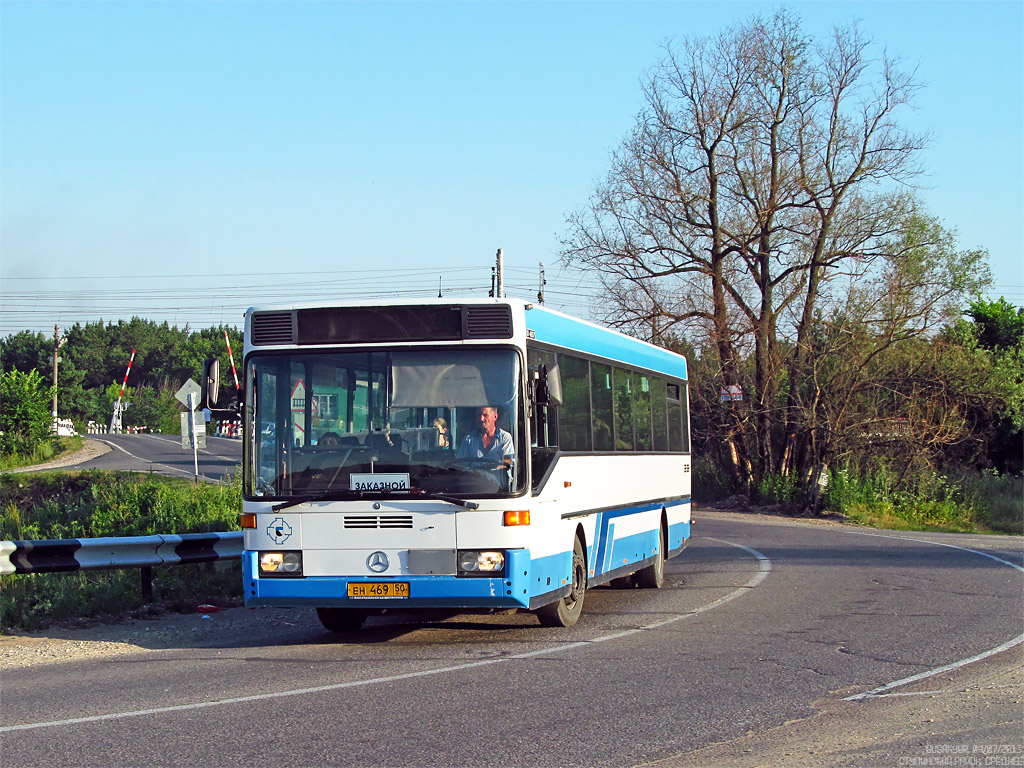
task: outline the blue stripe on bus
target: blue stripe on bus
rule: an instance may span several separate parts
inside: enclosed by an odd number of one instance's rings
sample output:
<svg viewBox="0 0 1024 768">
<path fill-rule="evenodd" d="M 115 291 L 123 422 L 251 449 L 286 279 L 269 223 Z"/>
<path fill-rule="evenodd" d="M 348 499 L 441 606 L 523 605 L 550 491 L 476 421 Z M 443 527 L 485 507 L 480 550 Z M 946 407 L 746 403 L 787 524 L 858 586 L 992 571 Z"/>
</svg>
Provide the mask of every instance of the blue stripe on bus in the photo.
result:
<svg viewBox="0 0 1024 768">
<path fill-rule="evenodd" d="M 643 558 L 637 557 L 636 553 L 651 553 L 657 544 L 657 528 L 619 539 L 614 538 L 615 520 L 624 516 L 672 507 L 690 503 L 690 496 L 679 500 L 651 502 L 641 505 L 603 510 L 593 513 L 596 517 L 594 539 L 588 547 L 588 569 L 591 576 L 597 576 Z M 669 549 L 677 549 L 690 535 L 690 524 L 677 524 L 669 526 Z M 558 579 L 565 578 L 571 569 L 571 557 L 566 555 L 565 569 Z M 532 566 L 540 561 L 534 559 Z"/>
<path fill-rule="evenodd" d="M 568 584 L 571 573 L 572 552 L 568 551 L 530 560 L 530 597 L 546 594 Z"/>
<path fill-rule="evenodd" d="M 604 544 L 604 556 L 601 560 L 600 574 L 608 571 L 615 545 L 615 538 L 614 531 L 615 527 L 614 522 L 609 521 L 606 532 L 602 537 Z"/>
<path fill-rule="evenodd" d="M 669 543 L 668 547 L 670 551 L 680 548 L 690 538 L 691 524 L 687 522 L 683 523 L 670 524 L 669 529 Z"/>
<path fill-rule="evenodd" d="M 246 606 L 287 606 L 338 607 L 374 609 L 389 608 L 394 609 L 440 607 L 467 608 L 482 607 L 505 608 L 521 608 L 529 606 L 529 553 L 525 550 L 508 550 L 505 576 L 498 578 L 459 577 L 443 575 L 383 577 L 315 576 L 300 578 L 257 578 L 258 552 L 244 551 L 242 561 Z M 347 597 L 347 584 L 354 582 L 409 582 L 410 598 L 358 599 Z"/>
<path fill-rule="evenodd" d="M 258 578 L 258 552 L 244 551 L 242 559 L 247 606 L 327 606 L 376 609 L 384 608 L 465 607 L 526 608 L 531 598 L 552 592 L 568 584 L 571 577 L 572 550 L 531 560 L 529 550 L 508 550 L 505 578 L 472 578 L 434 575 L 381 578 L 351 577 Z M 657 528 L 614 540 L 615 520 L 623 516 L 688 503 L 688 499 L 674 502 L 659 502 L 596 512 L 595 540 L 588 548 L 588 563 L 597 576 L 649 555 L 656 544 Z M 347 598 L 347 584 L 351 582 L 388 581 L 410 582 L 410 598 L 364 600 Z M 678 549 L 690 535 L 690 523 L 676 523 L 669 527 L 669 550 Z"/>
<path fill-rule="evenodd" d="M 626 364 L 645 368 L 681 379 L 687 379 L 687 366 L 685 358 L 658 347 L 607 329 L 569 317 L 554 313 L 542 307 L 536 306 L 526 312 L 527 327 L 534 332 L 536 340 L 557 346 L 573 349 Z"/>
</svg>

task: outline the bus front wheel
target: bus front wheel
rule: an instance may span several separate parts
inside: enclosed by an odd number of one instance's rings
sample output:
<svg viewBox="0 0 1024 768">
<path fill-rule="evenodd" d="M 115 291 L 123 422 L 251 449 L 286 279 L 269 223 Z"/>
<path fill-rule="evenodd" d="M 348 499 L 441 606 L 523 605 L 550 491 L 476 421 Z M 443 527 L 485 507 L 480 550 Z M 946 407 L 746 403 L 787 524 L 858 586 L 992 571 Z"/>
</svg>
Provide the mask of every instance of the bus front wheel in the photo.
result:
<svg viewBox="0 0 1024 768">
<path fill-rule="evenodd" d="M 324 608 L 316 608 L 318 619 L 326 629 L 333 632 L 345 632 L 357 630 L 364 624 L 367 614 L 363 611 L 355 609 L 335 608 Z"/>
<path fill-rule="evenodd" d="M 569 594 L 553 603 L 539 608 L 536 613 L 541 624 L 548 627 L 570 627 L 577 623 L 582 611 L 587 583 L 586 562 L 582 543 L 578 537 L 574 541 L 572 560 L 572 581 Z"/>
</svg>

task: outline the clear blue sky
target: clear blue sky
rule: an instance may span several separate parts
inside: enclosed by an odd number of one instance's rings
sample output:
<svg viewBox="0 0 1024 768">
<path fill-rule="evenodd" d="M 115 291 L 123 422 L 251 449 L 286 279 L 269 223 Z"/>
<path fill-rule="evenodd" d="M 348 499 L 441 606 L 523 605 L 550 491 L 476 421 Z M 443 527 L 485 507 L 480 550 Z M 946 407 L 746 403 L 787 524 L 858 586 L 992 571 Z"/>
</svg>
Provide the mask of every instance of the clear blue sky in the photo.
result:
<svg viewBox="0 0 1024 768">
<path fill-rule="evenodd" d="M 497 2 L 4 2 L 0 11 L 0 334 L 138 315 L 195 327 L 238 322 L 249 304 L 313 296 L 436 295 L 439 276 L 447 292 L 486 291 L 496 248 L 504 248 L 510 294 L 534 295 L 539 261 L 547 264 L 549 304 L 584 316 L 595 296 L 578 275 L 558 273 L 558 243 L 567 213 L 585 202 L 641 107 L 640 76 L 661 58 L 665 40 L 714 33 L 727 24 L 776 8 L 770 3 L 630 2 L 501 3 Z M 1024 305 L 1024 85 L 1024 6 L 1021 2 L 791 3 L 815 37 L 856 18 L 871 38 L 916 66 L 925 88 L 904 124 L 935 135 L 922 160 L 928 172 L 923 196 L 931 212 L 959 231 L 961 248 L 987 248 L 996 283 L 993 293 Z"/>
</svg>

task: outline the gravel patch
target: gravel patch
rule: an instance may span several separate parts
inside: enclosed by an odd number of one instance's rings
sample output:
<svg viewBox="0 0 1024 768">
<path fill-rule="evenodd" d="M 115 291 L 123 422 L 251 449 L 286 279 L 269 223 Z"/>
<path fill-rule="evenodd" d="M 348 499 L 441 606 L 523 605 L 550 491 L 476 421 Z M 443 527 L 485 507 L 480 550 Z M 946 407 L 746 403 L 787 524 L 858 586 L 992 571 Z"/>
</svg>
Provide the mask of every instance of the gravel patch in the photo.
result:
<svg viewBox="0 0 1024 768">
<path fill-rule="evenodd" d="M 60 456 L 42 464 L 8 470 L 4 473 L 14 474 L 64 468 L 86 462 L 112 451 L 110 446 L 97 440 L 87 439 L 81 449 L 72 453 Z"/>
<path fill-rule="evenodd" d="M 150 618 L 134 618 L 107 624 L 95 623 L 89 626 L 54 626 L 40 631 L 0 635 L 0 670 L 68 662 L 94 658 L 208 647 L 250 646 L 263 640 L 269 642 L 281 636 L 283 628 L 320 627 L 313 611 L 273 608 L 248 609 L 243 607 L 221 609 L 214 606 L 198 606 L 196 613 L 162 615 Z"/>
</svg>

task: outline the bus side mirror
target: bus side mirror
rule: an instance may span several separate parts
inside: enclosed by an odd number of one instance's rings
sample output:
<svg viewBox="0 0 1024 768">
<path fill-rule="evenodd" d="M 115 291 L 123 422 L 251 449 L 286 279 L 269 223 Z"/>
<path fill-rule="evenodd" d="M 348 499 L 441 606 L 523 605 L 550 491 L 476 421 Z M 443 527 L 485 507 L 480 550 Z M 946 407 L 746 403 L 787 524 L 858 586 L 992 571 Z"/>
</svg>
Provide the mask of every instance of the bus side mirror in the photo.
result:
<svg viewBox="0 0 1024 768">
<path fill-rule="evenodd" d="M 546 367 L 547 397 L 548 405 L 552 406 L 559 407 L 563 404 L 563 400 L 559 368 L 557 364 Z"/>
<path fill-rule="evenodd" d="M 542 365 L 532 374 L 534 397 L 537 406 L 561 406 L 563 401 L 559 370 L 557 365 L 546 366 Z"/>
<path fill-rule="evenodd" d="M 219 359 L 215 357 L 208 357 L 203 364 L 203 371 L 201 379 L 202 395 L 204 406 L 210 408 L 216 407 L 219 396 Z"/>
</svg>

